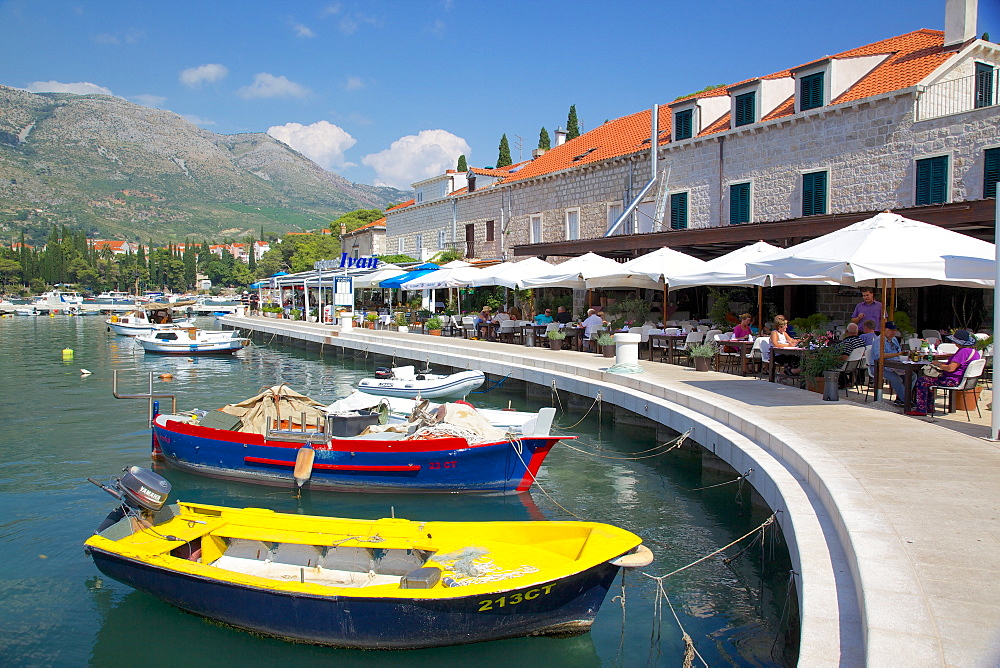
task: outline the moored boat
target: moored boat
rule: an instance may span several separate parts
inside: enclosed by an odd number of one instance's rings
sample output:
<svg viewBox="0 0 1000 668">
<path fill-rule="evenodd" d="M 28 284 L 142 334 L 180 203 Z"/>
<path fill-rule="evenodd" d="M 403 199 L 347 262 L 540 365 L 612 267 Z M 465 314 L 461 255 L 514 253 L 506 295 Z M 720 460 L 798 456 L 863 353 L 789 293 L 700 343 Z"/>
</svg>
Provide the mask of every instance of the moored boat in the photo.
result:
<svg viewBox="0 0 1000 668">
<path fill-rule="evenodd" d="M 155 329 L 174 326 L 189 327 L 194 325 L 193 321 L 187 318 L 175 319 L 174 310 L 184 308 L 194 302 L 179 302 L 174 304 L 154 303 L 143 304 L 123 315 L 112 315 L 105 322 L 111 331 L 122 336 L 135 336 L 151 332 Z"/>
<path fill-rule="evenodd" d="M 143 335 L 137 335 L 135 339 L 147 353 L 173 355 L 228 354 L 243 349 L 249 341 L 240 335 L 240 330 L 206 330 L 195 327 L 175 327 L 177 328 L 155 330 Z"/>
<path fill-rule="evenodd" d="M 589 522 L 423 522 L 394 518 L 367 520 L 283 514 L 260 508 L 239 509 L 182 502 L 166 507 L 170 484 L 152 471 L 134 466 L 103 488 L 122 502 L 86 543 L 86 551 L 105 575 L 190 612 L 259 633 L 310 643 L 369 649 L 402 649 L 460 644 L 531 635 L 584 633 L 590 628 L 620 567 L 648 566 L 653 556 L 636 535 L 611 525 Z"/>
<path fill-rule="evenodd" d="M 408 366 L 381 368 L 376 372 L 376 377 L 359 381 L 358 389 L 365 393 L 380 396 L 414 398 L 462 397 L 479 387 L 485 382 L 485 374 L 481 371 L 463 371 L 452 374 L 435 374 L 428 371 L 420 372 L 416 371 L 414 366 Z"/>
<path fill-rule="evenodd" d="M 385 492 L 390 491 L 512 493 L 529 490 L 547 454 L 561 437 L 548 435 L 555 409 L 544 407 L 520 435 L 494 427 L 467 404 L 446 404 L 431 413 L 418 406 L 410 420 L 400 425 L 387 424 L 377 412 L 328 413 L 323 405 L 284 386 L 275 386 L 249 399 L 200 416 L 160 414 L 153 419 L 153 454 L 175 468 L 210 477 L 262 484 L 322 490 Z M 309 458 L 308 476 L 296 475 L 296 465 L 304 455 Z"/>
</svg>

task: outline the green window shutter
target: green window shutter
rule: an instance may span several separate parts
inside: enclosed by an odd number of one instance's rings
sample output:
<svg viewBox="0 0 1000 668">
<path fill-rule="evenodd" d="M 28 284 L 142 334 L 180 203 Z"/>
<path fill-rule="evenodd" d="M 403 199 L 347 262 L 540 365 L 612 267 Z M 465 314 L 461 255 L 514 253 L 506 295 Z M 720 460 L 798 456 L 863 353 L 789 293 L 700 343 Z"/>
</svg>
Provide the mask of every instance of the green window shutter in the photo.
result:
<svg viewBox="0 0 1000 668">
<path fill-rule="evenodd" d="M 806 110 L 821 107 L 824 103 L 823 97 L 824 87 L 824 73 L 820 72 L 815 74 L 804 77 L 800 80 L 800 110 Z"/>
<path fill-rule="evenodd" d="M 683 111 L 677 112 L 675 115 L 674 140 L 690 139 L 693 135 L 693 110 L 688 109 Z"/>
<path fill-rule="evenodd" d="M 993 105 L 993 93 L 994 69 L 991 65 L 977 62 L 975 65 L 975 108 L 981 108 Z"/>
<path fill-rule="evenodd" d="M 985 151 L 984 178 L 984 198 L 993 198 L 997 197 L 997 185 L 1000 180 L 1000 148 L 993 148 Z"/>
<path fill-rule="evenodd" d="M 825 214 L 826 210 L 827 180 L 827 171 L 817 172 L 803 174 L 803 194 L 802 215 L 807 216 Z"/>
<path fill-rule="evenodd" d="M 730 186 L 730 224 L 733 225 L 746 223 L 750 222 L 750 183 L 742 183 Z"/>
<path fill-rule="evenodd" d="M 675 230 L 686 229 L 688 225 L 688 192 L 676 193 L 670 196 L 670 227 Z"/>
<path fill-rule="evenodd" d="M 736 127 L 756 122 L 755 111 L 755 93 L 751 92 L 742 95 L 738 95 L 735 99 L 735 117 L 734 121 Z"/>
<path fill-rule="evenodd" d="M 941 204 L 947 202 L 947 184 L 948 162 L 947 155 L 917 161 L 915 205 Z"/>
</svg>

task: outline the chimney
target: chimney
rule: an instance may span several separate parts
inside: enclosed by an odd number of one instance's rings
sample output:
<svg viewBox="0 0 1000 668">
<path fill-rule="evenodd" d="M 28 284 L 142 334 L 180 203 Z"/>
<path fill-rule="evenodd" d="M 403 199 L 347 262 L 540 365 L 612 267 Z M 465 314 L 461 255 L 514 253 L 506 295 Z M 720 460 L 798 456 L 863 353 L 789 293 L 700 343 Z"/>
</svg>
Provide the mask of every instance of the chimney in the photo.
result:
<svg viewBox="0 0 1000 668">
<path fill-rule="evenodd" d="M 546 149 L 538 148 L 532 150 L 532 159 L 535 159 L 546 153 Z"/>
<path fill-rule="evenodd" d="M 944 47 L 956 47 L 976 37 L 977 27 L 977 8 L 978 0 L 946 0 Z"/>
<path fill-rule="evenodd" d="M 567 135 L 567 132 L 560 126 L 554 131 L 555 139 L 554 146 L 559 146 L 565 143 Z"/>
</svg>

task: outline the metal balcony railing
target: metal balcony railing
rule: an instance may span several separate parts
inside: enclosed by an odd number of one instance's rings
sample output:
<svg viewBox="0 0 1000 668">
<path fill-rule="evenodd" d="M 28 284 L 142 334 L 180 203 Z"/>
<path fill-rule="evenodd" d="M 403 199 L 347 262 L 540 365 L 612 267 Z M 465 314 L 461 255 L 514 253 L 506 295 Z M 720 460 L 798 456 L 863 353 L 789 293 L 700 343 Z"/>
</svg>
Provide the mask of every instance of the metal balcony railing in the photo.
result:
<svg viewBox="0 0 1000 668">
<path fill-rule="evenodd" d="M 923 90 L 918 98 L 916 120 L 921 121 L 960 113 L 979 108 L 994 106 L 998 103 L 998 83 L 1000 79 L 994 69 L 961 78 L 942 82 L 928 86 Z"/>
</svg>

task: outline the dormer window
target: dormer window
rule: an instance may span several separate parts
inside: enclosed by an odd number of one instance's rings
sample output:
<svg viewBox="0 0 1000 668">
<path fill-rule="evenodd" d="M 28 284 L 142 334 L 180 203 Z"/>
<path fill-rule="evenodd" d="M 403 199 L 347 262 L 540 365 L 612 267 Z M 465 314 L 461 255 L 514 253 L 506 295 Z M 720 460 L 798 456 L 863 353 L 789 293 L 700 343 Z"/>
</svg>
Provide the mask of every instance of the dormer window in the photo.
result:
<svg viewBox="0 0 1000 668">
<path fill-rule="evenodd" d="M 799 80 L 799 110 L 803 111 L 824 106 L 824 94 L 825 72 L 821 71 L 801 78 Z"/>
<path fill-rule="evenodd" d="M 992 106 L 994 102 L 993 97 L 993 91 L 994 69 L 992 65 L 980 62 L 975 62 L 975 108 L 980 108 Z"/>
<path fill-rule="evenodd" d="M 467 182 L 468 188 L 468 192 L 474 192 L 476 189 L 476 176 L 473 172 L 469 172 Z"/>
<path fill-rule="evenodd" d="M 750 124 L 756 122 L 756 92 L 752 91 L 741 95 L 737 95 L 734 100 L 734 105 L 733 126 L 737 127 Z"/>
<path fill-rule="evenodd" d="M 673 130 L 674 140 L 690 139 L 693 135 L 693 109 L 686 109 L 675 113 L 674 118 L 674 126 Z"/>
</svg>

